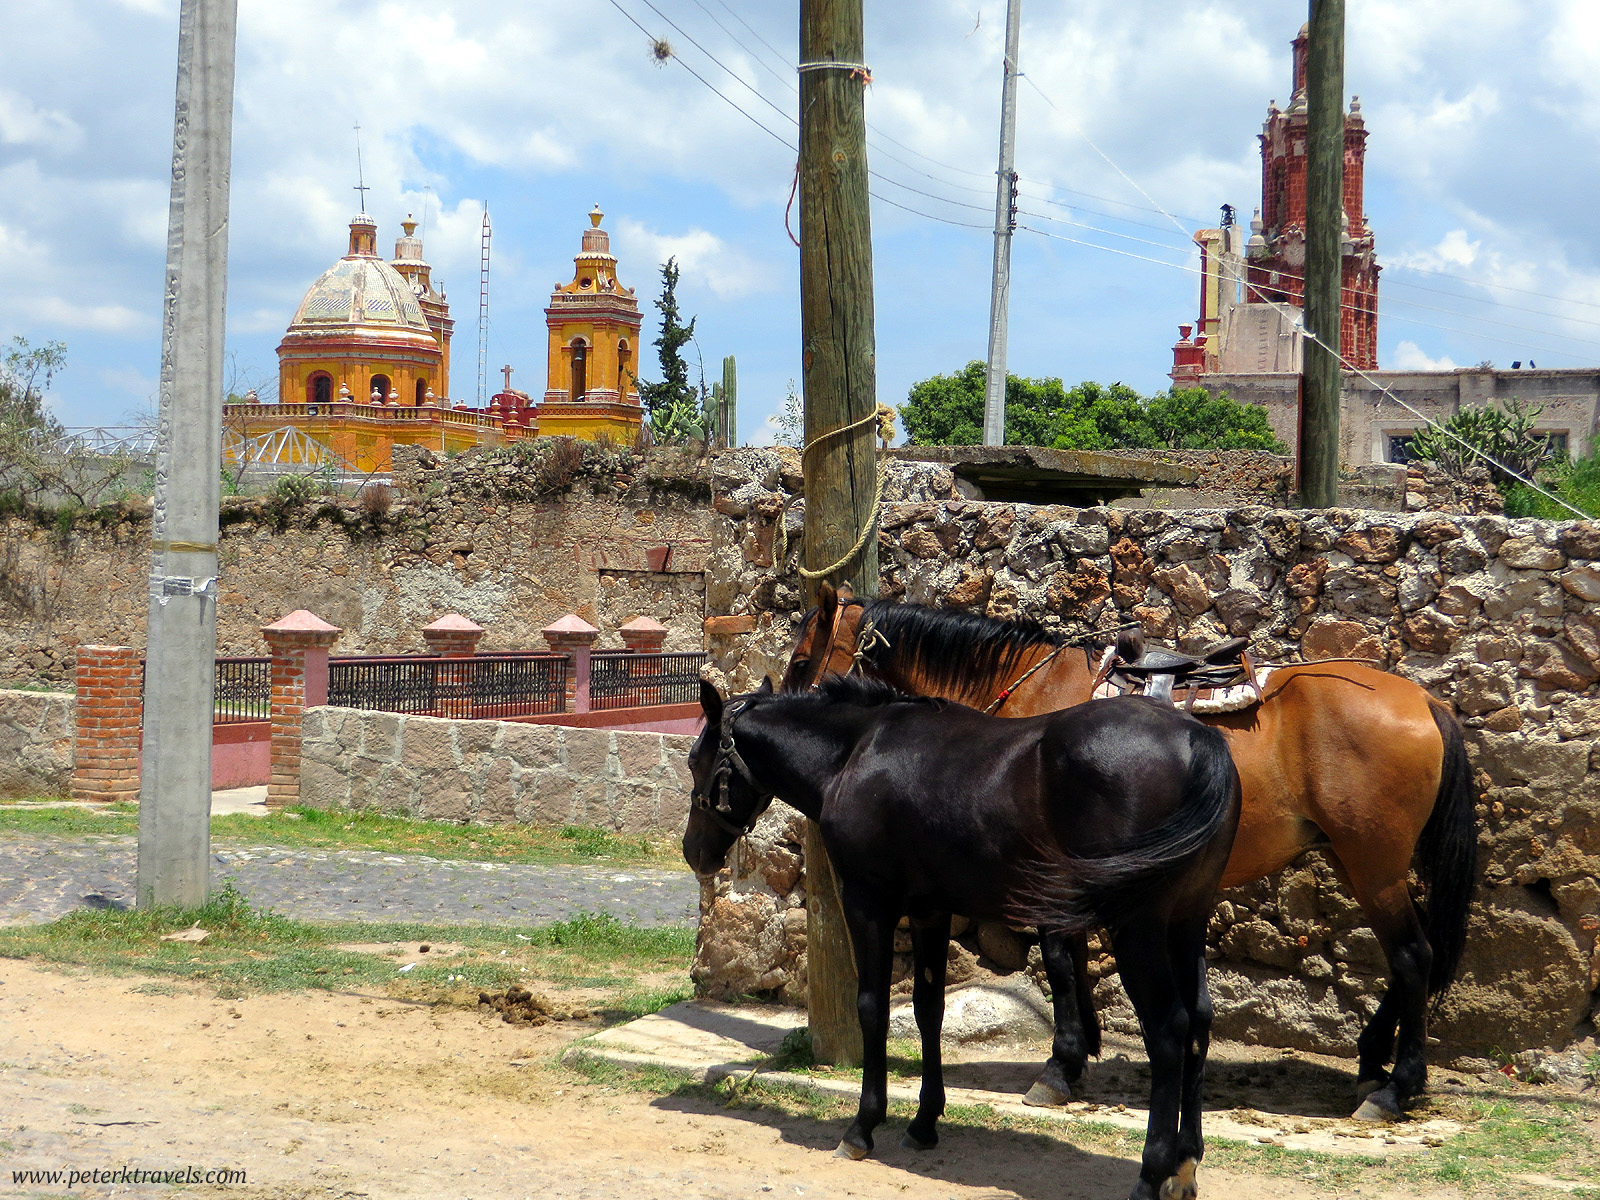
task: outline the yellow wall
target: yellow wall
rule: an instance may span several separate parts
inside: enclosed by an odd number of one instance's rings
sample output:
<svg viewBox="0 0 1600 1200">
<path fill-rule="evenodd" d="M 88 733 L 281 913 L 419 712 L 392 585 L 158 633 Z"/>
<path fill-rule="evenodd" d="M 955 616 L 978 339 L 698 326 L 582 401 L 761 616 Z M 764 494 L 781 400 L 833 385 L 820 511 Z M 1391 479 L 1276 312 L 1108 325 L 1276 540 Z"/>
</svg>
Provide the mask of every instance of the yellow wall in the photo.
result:
<svg viewBox="0 0 1600 1200">
<path fill-rule="evenodd" d="M 441 398 L 445 395 L 440 387 L 440 372 L 437 366 L 374 356 L 329 357 L 302 359 L 289 355 L 281 355 L 279 398 L 283 403 L 307 403 L 310 399 L 307 390 L 307 381 L 318 372 L 327 372 L 332 378 L 332 398 L 337 403 L 341 384 L 350 387 L 350 402 L 369 402 L 371 376 L 378 374 L 389 376 L 392 390 L 399 393 L 399 405 L 413 406 L 416 398 L 415 384 L 419 378 Z"/>
<path fill-rule="evenodd" d="M 548 390 L 570 396 L 571 382 L 571 354 L 569 348 L 574 340 L 581 337 L 589 345 L 586 386 L 588 390 L 615 391 L 637 403 L 638 334 L 626 325 L 607 320 L 577 319 L 550 325 L 548 356 Z M 619 369 L 619 344 L 625 340 L 630 348 L 629 369 L 625 375 Z"/>
</svg>

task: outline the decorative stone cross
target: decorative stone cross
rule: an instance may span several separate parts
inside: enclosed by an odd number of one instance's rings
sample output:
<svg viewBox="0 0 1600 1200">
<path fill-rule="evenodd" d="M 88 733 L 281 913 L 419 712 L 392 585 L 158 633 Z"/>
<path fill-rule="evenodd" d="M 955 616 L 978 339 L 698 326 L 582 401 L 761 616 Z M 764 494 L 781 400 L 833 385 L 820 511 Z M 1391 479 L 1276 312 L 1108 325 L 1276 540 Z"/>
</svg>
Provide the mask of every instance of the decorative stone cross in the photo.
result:
<svg viewBox="0 0 1600 1200">
<path fill-rule="evenodd" d="M 511 385 L 510 380 L 513 373 L 513 368 L 508 364 L 501 369 L 505 380 L 504 389 L 508 394 L 511 389 Z"/>
</svg>

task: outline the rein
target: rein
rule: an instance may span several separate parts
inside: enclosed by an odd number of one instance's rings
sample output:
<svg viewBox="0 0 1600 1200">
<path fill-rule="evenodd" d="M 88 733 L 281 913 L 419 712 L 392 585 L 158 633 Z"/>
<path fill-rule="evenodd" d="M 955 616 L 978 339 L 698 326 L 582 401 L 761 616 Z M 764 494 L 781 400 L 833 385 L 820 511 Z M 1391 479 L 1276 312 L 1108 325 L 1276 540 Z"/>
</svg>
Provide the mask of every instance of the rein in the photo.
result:
<svg viewBox="0 0 1600 1200">
<path fill-rule="evenodd" d="M 694 791 L 691 797 L 693 806 L 702 811 L 719 827 L 738 838 L 747 834 L 759 818 L 764 807 L 759 804 L 753 806 L 751 818 L 742 825 L 733 822 L 729 800 L 729 781 L 735 771 L 759 794 L 769 796 L 755 778 L 735 746 L 734 737 L 734 721 L 749 704 L 748 700 L 729 701 L 723 711 L 718 749 L 713 764 L 711 784 L 708 792 Z"/>
</svg>

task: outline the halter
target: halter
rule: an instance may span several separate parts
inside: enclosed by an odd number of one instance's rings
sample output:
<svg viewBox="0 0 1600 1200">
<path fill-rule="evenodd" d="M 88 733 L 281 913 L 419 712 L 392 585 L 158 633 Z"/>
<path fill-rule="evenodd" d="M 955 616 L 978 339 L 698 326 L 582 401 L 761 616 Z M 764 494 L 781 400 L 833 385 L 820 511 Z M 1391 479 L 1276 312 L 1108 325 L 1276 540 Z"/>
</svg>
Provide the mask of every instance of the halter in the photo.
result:
<svg viewBox="0 0 1600 1200">
<path fill-rule="evenodd" d="M 734 721 L 750 703 L 749 699 L 730 700 L 725 706 L 722 715 L 718 748 L 713 763 L 710 786 L 707 792 L 692 791 L 692 806 L 702 811 L 720 828 L 738 838 L 747 835 L 766 808 L 760 801 L 762 797 L 770 801 L 774 794 L 763 789 L 740 755 L 734 743 Z M 729 780 L 735 771 L 757 792 L 758 802 L 752 809 L 752 816 L 742 826 L 733 822 L 729 797 Z"/>
</svg>

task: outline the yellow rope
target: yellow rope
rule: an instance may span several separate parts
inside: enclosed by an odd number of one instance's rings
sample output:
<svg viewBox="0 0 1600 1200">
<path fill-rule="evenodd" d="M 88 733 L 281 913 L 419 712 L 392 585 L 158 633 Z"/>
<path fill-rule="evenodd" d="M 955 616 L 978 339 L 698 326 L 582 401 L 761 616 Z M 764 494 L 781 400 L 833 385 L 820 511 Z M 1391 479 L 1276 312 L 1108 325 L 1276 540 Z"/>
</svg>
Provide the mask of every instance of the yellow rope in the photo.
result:
<svg viewBox="0 0 1600 1200">
<path fill-rule="evenodd" d="M 878 436 L 881 442 L 880 453 L 875 462 L 876 485 L 872 509 L 856 542 L 838 561 L 823 569 L 813 570 L 797 564 L 797 571 L 803 579 L 814 580 L 828 577 L 852 561 L 874 534 L 881 512 L 882 500 L 887 480 L 886 457 L 889 441 L 893 437 L 895 412 L 889 405 L 878 403 L 873 412 L 857 421 L 822 434 L 806 445 L 801 456 L 802 477 L 808 476 L 807 464 L 812 451 L 825 441 L 874 422 L 878 425 Z M 779 511 L 777 534 L 778 552 L 775 565 L 781 570 L 788 549 L 785 519 L 788 503 Z"/>
</svg>

